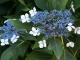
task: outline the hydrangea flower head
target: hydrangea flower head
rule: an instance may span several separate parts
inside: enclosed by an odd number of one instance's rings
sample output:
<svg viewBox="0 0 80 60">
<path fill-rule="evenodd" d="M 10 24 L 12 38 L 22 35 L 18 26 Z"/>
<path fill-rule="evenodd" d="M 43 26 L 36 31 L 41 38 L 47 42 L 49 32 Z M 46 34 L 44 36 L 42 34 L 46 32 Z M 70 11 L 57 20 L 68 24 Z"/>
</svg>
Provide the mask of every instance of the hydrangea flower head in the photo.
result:
<svg viewBox="0 0 80 60">
<path fill-rule="evenodd" d="M 6 20 L 4 23 L 6 24 L 1 27 L 0 26 L 0 30 L 3 30 L 4 32 L 4 33 L 0 35 L 1 39 L 1 45 L 4 45 L 9 44 L 8 41 L 9 39 L 12 43 L 16 42 L 19 37 L 20 34 L 24 34 L 20 32 L 22 31 L 17 31 L 13 25 L 9 20 Z"/>
<path fill-rule="evenodd" d="M 37 11 L 37 13 L 32 17 L 31 18 L 31 22 L 35 23 L 33 24 L 36 25 L 40 24 L 40 25 L 44 27 L 40 28 L 42 35 L 43 33 L 46 37 L 50 37 L 55 35 L 56 36 L 67 36 L 67 32 L 68 32 L 66 28 L 66 27 L 69 23 L 73 23 L 73 20 L 69 17 L 71 17 L 71 14 L 69 10 L 67 10 L 63 12 L 56 10 L 51 10 L 50 12 L 46 11 L 40 12 L 42 11 Z M 71 27 L 73 28 L 72 25 Z"/>
</svg>

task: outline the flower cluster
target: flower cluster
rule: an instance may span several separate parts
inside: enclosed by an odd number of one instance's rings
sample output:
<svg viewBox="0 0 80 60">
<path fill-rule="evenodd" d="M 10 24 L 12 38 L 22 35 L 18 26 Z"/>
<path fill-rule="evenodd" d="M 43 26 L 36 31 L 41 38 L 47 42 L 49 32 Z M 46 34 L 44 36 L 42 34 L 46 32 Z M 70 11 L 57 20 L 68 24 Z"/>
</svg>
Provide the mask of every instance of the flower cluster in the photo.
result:
<svg viewBox="0 0 80 60">
<path fill-rule="evenodd" d="M 31 17 L 29 19 L 29 15 L 27 19 L 27 17 L 24 19 L 22 19 L 22 14 L 21 17 L 22 20 L 21 20 L 23 24 L 23 21 L 28 22 L 33 22 L 35 27 L 35 25 L 38 25 L 42 26 L 40 29 L 40 33 L 44 34 L 46 38 L 47 37 L 58 36 L 68 36 L 67 33 L 68 32 L 67 28 L 66 28 L 69 23 L 73 23 L 73 20 L 69 17 L 71 17 L 71 14 L 69 10 L 66 10 L 63 12 L 56 10 L 51 10 L 50 12 L 46 11 L 41 12 L 43 11 L 37 11 L 35 10 L 37 9 L 33 8 L 34 9 L 29 11 Z M 26 15 L 26 14 L 25 13 L 25 15 Z M 33 35 L 34 35 L 34 34 L 33 33 Z"/>
<path fill-rule="evenodd" d="M 46 38 L 49 38 L 53 36 L 59 36 L 59 37 L 63 36 L 68 37 L 67 31 L 68 32 L 69 31 L 73 31 L 71 30 L 75 29 L 75 33 L 78 33 L 76 31 L 78 30 L 79 32 L 78 27 L 76 30 L 75 27 L 72 25 L 74 21 L 71 19 L 71 15 L 70 10 L 66 10 L 63 12 L 57 10 L 45 11 L 36 11 L 36 9 L 34 6 L 33 10 L 30 10 L 28 15 L 27 12 L 25 15 L 21 15 L 21 19 L 22 23 L 28 22 L 26 23 L 33 22 L 34 24 L 34 26 L 42 26 L 39 28 L 32 27 L 32 31 L 29 32 L 29 34 L 32 34 L 34 36 L 39 36 L 40 34 L 44 34 Z M 41 48 L 46 47 L 46 41 L 44 40 L 42 41 L 37 42 L 39 43 L 39 47 Z M 71 46 L 69 47 L 74 47 L 74 43 L 73 45 L 71 41 L 69 44 L 68 42 L 67 47 Z M 71 9 L 75 12 L 73 8 L 73 4 L 71 4 Z M 30 14 L 30 18 L 29 16 Z"/>
<path fill-rule="evenodd" d="M 0 35 L 1 41 L 1 45 L 3 46 L 9 44 L 9 40 L 13 43 L 14 43 L 18 40 L 19 36 L 19 32 L 21 31 L 17 31 L 9 20 L 6 20 L 4 23 L 6 24 L 1 27 L 0 26 L 0 30 L 3 30 L 4 32 L 4 33 Z"/>
</svg>

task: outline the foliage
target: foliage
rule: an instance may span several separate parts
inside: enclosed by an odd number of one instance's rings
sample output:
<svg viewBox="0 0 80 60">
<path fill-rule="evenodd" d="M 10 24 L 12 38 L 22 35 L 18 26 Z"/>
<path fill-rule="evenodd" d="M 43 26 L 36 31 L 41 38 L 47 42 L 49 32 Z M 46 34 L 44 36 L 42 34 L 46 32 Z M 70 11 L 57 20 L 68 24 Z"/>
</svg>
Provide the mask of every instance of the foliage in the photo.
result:
<svg viewBox="0 0 80 60">
<path fill-rule="evenodd" d="M 38 27 L 43 28 L 40 24 L 40 27 L 39 25 L 37 26 L 32 23 L 33 22 L 27 23 L 28 22 L 23 23 L 19 20 L 21 19 L 20 16 L 26 14 L 24 13 L 28 13 L 30 17 L 29 11 L 35 7 L 36 7 L 37 11 L 43 11 L 47 10 L 48 11 L 55 10 L 55 9 L 59 11 L 63 11 L 62 12 L 66 10 L 66 9 L 70 10 L 71 14 L 72 12 L 71 19 L 75 20 L 73 25 L 77 27 L 80 27 L 80 1 L 78 0 L 73 0 L 74 10 L 75 8 L 75 13 L 72 11 L 70 7 L 72 0 L 0 0 L 0 27 L 4 26 L 5 23 L 3 22 L 6 21 L 8 18 L 13 25 L 17 31 L 24 31 L 22 32 L 24 33 L 20 33 L 18 32 L 20 37 L 15 43 L 13 43 L 10 41 L 9 40 L 9 45 L 1 46 L 0 47 L 0 60 L 79 60 L 80 58 L 80 45 L 79 40 L 80 42 L 80 36 L 79 34 L 75 34 L 74 31 L 70 32 L 69 31 L 69 35 L 68 38 L 64 37 L 58 37 L 60 36 L 54 37 L 54 36 L 47 39 L 48 38 L 43 38 L 45 37 L 44 34 L 42 34 L 39 36 L 34 36 L 28 33 L 30 30 L 31 32 L 32 27 L 34 26 Z M 46 39 L 46 43 L 47 47 L 41 48 L 39 48 L 39 43 L 37 42 L 42 41 L 45 39 Z M 66 47 L 66 44 L 68 41 L 69 40 L 75 43 L 73 48 L 69 47 Z M 2 30 L 0 30 L 0 42 L 1 40 L 1 34 L 4 34 L 4 31 Z"/>
</svg>

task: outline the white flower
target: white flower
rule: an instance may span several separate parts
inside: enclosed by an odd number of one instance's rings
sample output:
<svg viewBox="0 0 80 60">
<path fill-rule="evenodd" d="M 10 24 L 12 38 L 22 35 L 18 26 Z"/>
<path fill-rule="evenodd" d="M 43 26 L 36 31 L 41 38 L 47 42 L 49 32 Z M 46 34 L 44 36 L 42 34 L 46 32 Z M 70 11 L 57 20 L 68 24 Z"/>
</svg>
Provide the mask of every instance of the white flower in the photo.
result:
<svg viewBox="0 0 80 60">
<path fill-rule="evenodd" d="M 39 47 L 41 48 L 46 47 L 46 40 L 41 41 L 37 42 L 39 43 Z"/>
<path fill-rule="evenodd" d="M 69 23 L 67 27 L 65 27 L 69 30 L 67 31 L 73 31 L 71 30 L 76 28 L 71 24 L 73 23 Z"/>
<path fill-rule="evenodd" d="M 37 12 L 35 6 L 32 11 L 31 9 L 29 12 L 32 18 Z"/>
<path fill-rule="evenodd" d="M 70 42 L 66 44 L 66 47 L 72 47 L 73 49 L 74 45 L 74 42 Z"/>
<path fill-rule="evenodd" d="M 34 27 L 32 27 L 32 31 L 29 32 L 29 34 L 32 34 L 34 36 L 39 36 L 40 34 L 40 29 L 37 28 L 37 29 Z"/>
<path fill-rule="evenodd" d="M 11 39 L 11 42 L 14 43 L 18 40 L 19 36 L 13 35 Z"/>
<path fill-rule="evenodd" d="M 21 19 L 22 23 L 29 22 L 27 23 L 31 22 L 31 21 L 28 14 L 26 13 L 25 15 L 21 15 Z"/>
<path fill-rule="evenodd" d="M 73 12 L 75 13 L 74 5 L 73 4 L 73 0 L 70 6 Z"/>
<path fill-rule="evenodd" d="M 9 44 L 8 39 L 1 39 L 1 46 L 8 45 Z"/>
<path fill-rule="evenodd" d="M 76 27 L 74 33 L 80 34 L 80 27 Z"/>
</svg>

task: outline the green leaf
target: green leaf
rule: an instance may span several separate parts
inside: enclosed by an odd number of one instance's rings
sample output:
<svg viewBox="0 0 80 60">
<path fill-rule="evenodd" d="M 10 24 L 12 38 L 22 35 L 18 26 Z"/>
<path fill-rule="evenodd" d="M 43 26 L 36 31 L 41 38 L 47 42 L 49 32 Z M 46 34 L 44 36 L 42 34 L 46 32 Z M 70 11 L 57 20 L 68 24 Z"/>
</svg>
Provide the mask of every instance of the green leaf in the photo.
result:
<svg viewBox="0 0 80 60">
<path fill-rule="evenodd" d="M 30 9 L 28 7 L 21 4 L 19 4 L 15 7 L 18 7 L 16 9 L 16 13 L 23 11 L 29 11 Z"/>
<path fill-rule="evenodd" d="M 0 5 L 0 14 L 4 14 L 5 13 L 9 10 L 8 7 L 3 7 L 5 6 Z"/>
<path fill-rule="evenodd" d="M 65 9 L 66 7 L 66 3 L 67 5 L 68 0 L 48 0 L 47 3 L 48 9 L 50 10 L 54 9 L 61 10 L 61 11 Z"/>
<path fill-rule="evenodd" d="M 54 53 L 59 60 L 62 54 L 63 54 L 63 50 L 61 41 L 57 39 L 57 40 L 52 41 L 49 45 L 48 48 L 49 50 L 53 50 Z"/>
<path fill-rule="evenodd" d="M 27 45 L 22 42 L 18 43 L 16 43 L 11 46 L 3 52 L 1 56 L 1 60 L 9 60 L 13 58 L 14 58 L 14 60 L 16 60 L 17 57 L 19 56 L 23 57 L 28 47 L 28 45 Z"/>
<path fill-rule="evenodd" d="M 53 56 L 53 60 L 58 60 L 54 54 Z"/>
<path fill-rule="evenodd" d="M 3 34 L 5 32 L 2 30 L 0 30 L 0 34 Z"/>
<path fill-rule="evenodd" d="M 25 6 L 26 6 L 25 1 L 23 0 L 18 0 L 19 2 Z"/>
<path fill-rule="evenodd" d="M 80 54 L 80 35 L 76 36 L 78 37 L 75 36 L 75 45 L 73 49 L 74 51 L 74 55 L 77 56 Z"/>
<path fill-rule="evenodd" d="M 36 40 L 36 38 L 32 35 L 25 33 L 27 34 L 22 35 L 22 37 L 26 40 Z"/>
<path fill-rule="evenodd" d="M 5 3 L 6 2 L 11 0 L 0 0 L 0 4 Z"/>
<path fill-rule="evenodd" d="M 74 0 L 74 5 L 75 9 L 78 9 L 80 6 L 80 0 Z"/>
<path fill-rule="evenodd" d="M 72 0 L 68 0 L 67 4 L 67 8 L 70 8 L 68 9 L 72 8 L 70 7 Z"/>
<path fill-rule="evenodd" d="M 43 47 L 45 48 L 39 48 L 33 50 L 44 52 L 52 55 L 53 55 L 53 51 L 48 49 L 47 47 Z"/>
<path fill-rule="evenodd" d="M 34 0 L 36 5 L 41 9 L 43 10 L 47 10 L 47 4 L 46 6 L 47 0 Z"/>
<path fill-rule="evenodd" d="M 74 26 L 79 27 L 80 25 L 80 19 L 79 19 L 74 22 Z"/>
<path fill-rule="evenodd" d="M 77 60 L 69 51 L 65 50 L 64 51 L 64 52 L 60 60 Z"/>
<path fill-rule="evenodd" d="M 11 23 L 12 21 L 12 23 L 17 30 L 26 30 L 24 31 L 28 30 L 26 31 L 31 30 L 32 26 L 32 24 L 28 23 L 22 23 L 21 21 L 17 20 L 10 20 Z"/>
<path fill-rule="evenodd" d="M 15 15 L 4 16 L 4 17 L 9 19 L 20 18 L 20 14 L 13 14 Z"/>
<path fill-rule="evenodd" d="M 32 51 L 26 58 L 25 60 L 51 60 L 53 56 L 47 53 L 38 51 Z"/>
<path fill-rule="evenodd" d="M 22 8 L 24 9 L 20 9 L 23 11 L 27 11 L 31 10 L 27 7 Z"/>
</svg>

